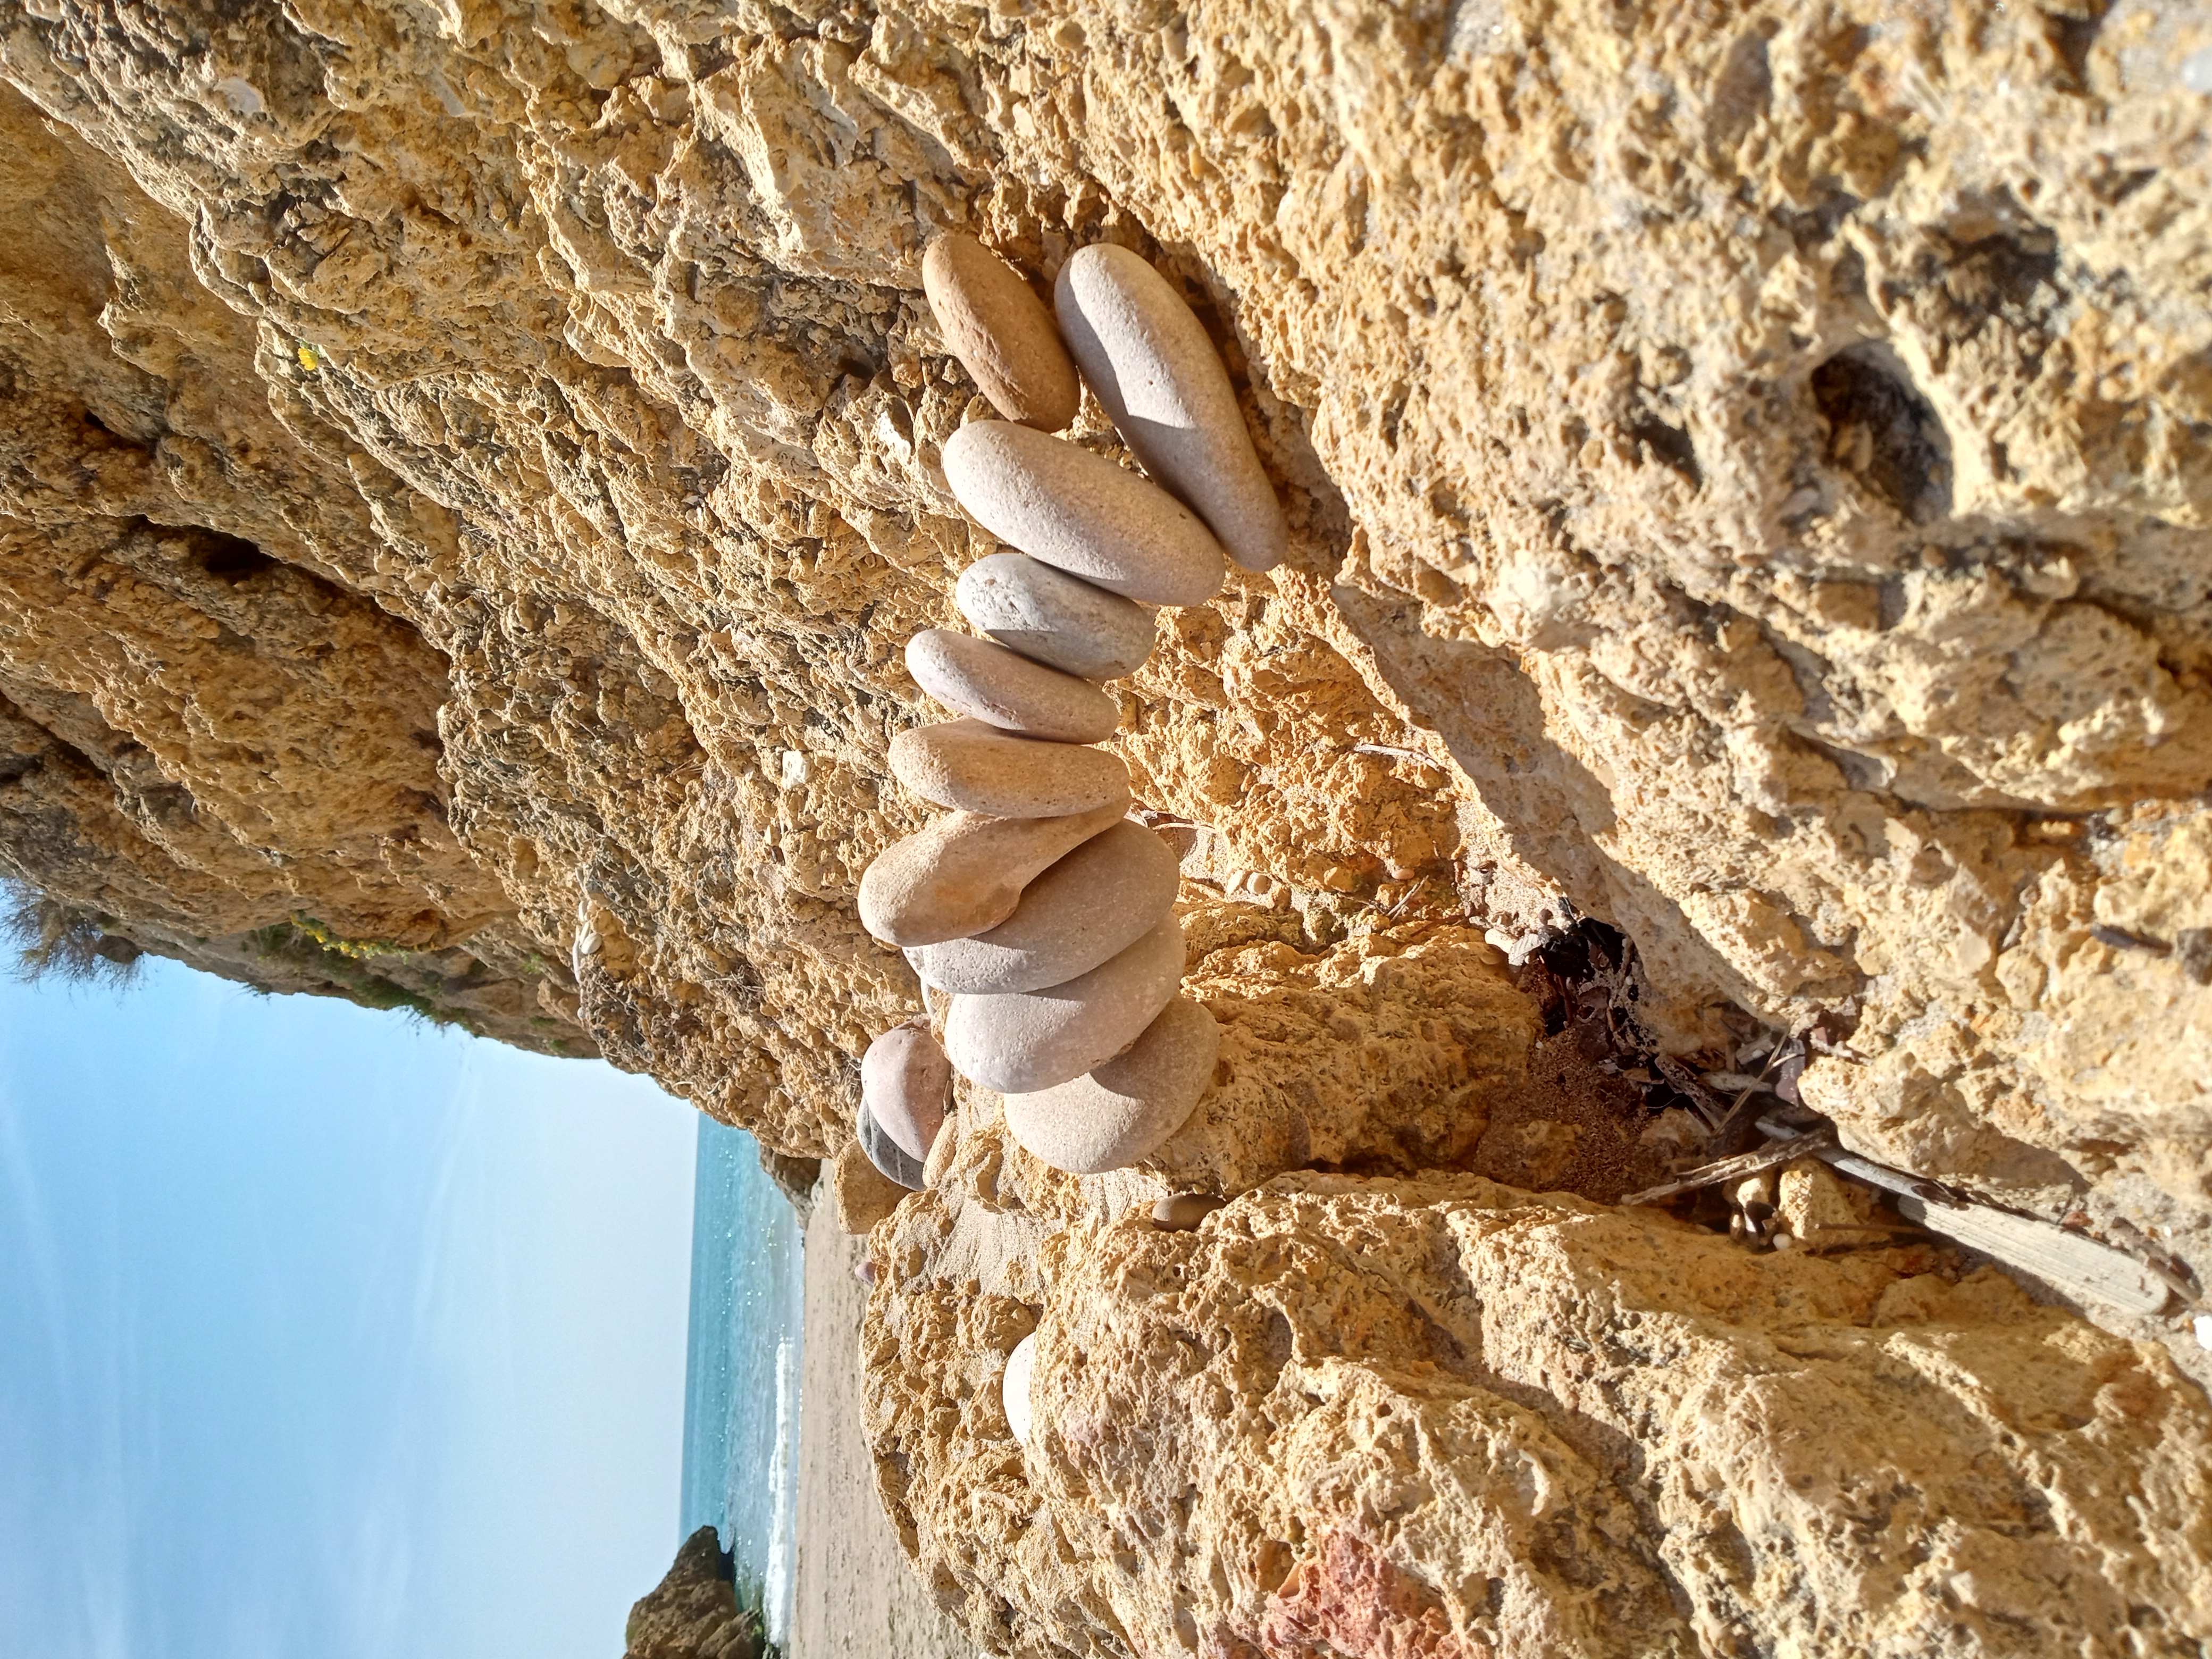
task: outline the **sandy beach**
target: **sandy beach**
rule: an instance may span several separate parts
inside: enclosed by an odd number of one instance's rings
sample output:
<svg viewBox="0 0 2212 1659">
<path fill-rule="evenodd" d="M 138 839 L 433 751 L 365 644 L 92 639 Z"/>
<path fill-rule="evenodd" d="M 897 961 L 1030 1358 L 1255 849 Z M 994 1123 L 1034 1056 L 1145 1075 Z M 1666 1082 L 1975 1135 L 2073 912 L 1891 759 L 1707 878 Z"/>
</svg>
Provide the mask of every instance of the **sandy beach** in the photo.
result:
<svg viewBox="0 0 2212 1659">
<path fill-rule="evenodd" d="M 805 1237 L 805 1365 L 802 1407 L 796 1615 L 791 1659 L 974 1659 L 975 1649 L 935 1606 L 904 1556 L 876 1496 L 871 1465 L 860 1430 L 860 1389 L 856 1352 L 867 1291 L 851 1271 L 863 1255 L 863 1242 L 839 1231 L 830 1202 L 817 1203 Z"/>
</svg>

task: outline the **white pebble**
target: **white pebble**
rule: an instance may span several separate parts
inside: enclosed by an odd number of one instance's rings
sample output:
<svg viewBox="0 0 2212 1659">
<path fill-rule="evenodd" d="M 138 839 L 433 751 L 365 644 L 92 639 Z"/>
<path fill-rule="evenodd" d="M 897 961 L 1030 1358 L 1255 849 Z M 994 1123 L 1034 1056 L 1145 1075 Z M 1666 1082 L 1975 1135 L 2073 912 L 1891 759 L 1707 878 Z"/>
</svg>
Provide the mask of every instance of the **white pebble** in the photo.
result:
<svg viewBox="0 0 2212 1659">
<path fill-rule="evenodd" d="M 2184 60 L 2180 72 L 2180 82 L 2187 89 L 2202 94 L 2212 94 L 2212 46 L 2205 46 Z"/>
<path fill-rule="evenodd" d="M 1018 1342 L 1009 1357 L 1002 1378 L 1002 1401 L 1005 1413 L 1016 1441 L 1024 1446 L 1028 1443 L 1033 1420 L 1030 1389 L 1034 1370 L 1036 1336 L 1033 1333 Z"/>
<path fill-rule="evenodd" d="M 2194 1334 L 2200 1346 L 2212 1351 L 2212 1314 L 2197 1316 L 2193 1322 Z"/>
</svg>

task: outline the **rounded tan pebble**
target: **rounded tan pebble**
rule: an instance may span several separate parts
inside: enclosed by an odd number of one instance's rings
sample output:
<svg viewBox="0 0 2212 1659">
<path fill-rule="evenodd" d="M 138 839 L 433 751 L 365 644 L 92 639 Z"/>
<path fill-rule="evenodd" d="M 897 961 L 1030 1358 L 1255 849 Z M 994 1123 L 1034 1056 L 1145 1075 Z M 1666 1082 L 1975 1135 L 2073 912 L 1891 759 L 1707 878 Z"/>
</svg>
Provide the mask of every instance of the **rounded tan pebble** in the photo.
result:
<svg viewBox="0 0 2212 1659">
<path fill-rule="evenodd" d="M 917 946 L 983 933 L 1009 918 L 1030 880 L 1073 848 L 1122 818 L 1124 808 L 1109 805 L 1089 813 L 1060 817 L 1000 818 L 961 812 L 948 814 L 884 850 L 862 874 L 857 903 L 862 924 L 873 937 L 890 945 Z"/>
<path fill-rule="evenodd" d="M 1192 1231 L 1200 1226 L 1205 1217 L 1225 1206 L 1225 1200 L 1215 1195 L 1199 1193 L 1183 1193 L 1164 1198 L 1157 1202 L 1152 1212 L 1153 1224 L 1162 1231 Z"/>
<path fill-rule="evenodd" d="M 925 1017 L 917 1016 L 878 1036 L 866 1051 L 860 1066 L 862 1107 L 890 1139 L 914 1159 L 926 1160 L 944 1121 L 951 1085 L 951 1067 Z"/>
<path fill-rule="evenodd" d="M 1030 737 L 1073 744 L 1094 744 L 1112 735 L 1120 724 L 1120 708 L 1115 699 L 1084 679 L 1030 660 L 1001 645 L 946 629 L 932 629 L 915 635 L 906 647 L 907 670 L 923 690 L 945 706 L 1003 729 Z"/>
<path fill-rule="evenodd" d="M 1198 319 L 1164 276 L 1139 256 L 1116 245 L 1096 244 L 1080 250 L 1064 264 L 1055 284 L 1054 309 L 1085 380 L 1146 470 L 1198 513 L 1239 564 L 1255 572 L 1273 568 L 1284 557 L 1288 537 L 1279 500 L 1260 460 L 1225 368 Z"/>
<path fill-rule="evenodd" d="M 1179 868 L 1174 852 L 1155 831 L 1126 819 L 1084 843 L 1030 883 L 1012 917 L 985 933 L 919 948 L 908 958 L 917 972 L 930 986 L 955 994 L 987 994 L 1030 991 L 1065 982 L 1105 962 L 1150 931 L 1173 906 L 1179 889 Z"/>
<path fill-rule="evenodd" d="M 992 535 L 1049 564 L 1125 598 L 1149 604 L 1185 606 L 1204 604 L 1219 590 L 1225 575 L 1225 556 L 1205 524 L 1160 486 L 1071 443 L 1006 422 L 978 421 L 963 427 L 945 441 L 941 453 L 946 477 L 963 507 Z"/>
<path fill-rule="evenodd" d="M 979 720 L 962 719 L 902 732 L 891 742 L 889 757 L 890 769 L 902 784 L 929 802 L 961 811 L 1006 817 L 1059 817 L 1115 806 L 1126 810 L 1130 800 L 1126 765 L 1118 757 L 1102 750 L 1013 735 Z"/>
<path fill-rule="evenodd" d="M 1080 382 L 1047 307 L 1019 273 L 976 239 L 956 232 L 934 237 L 925 252 L 922 271 L 925 293 L 947 348 L 968 371 L 985 396 L 1006 418 L 1046 431 L 1056 431 L 1073 422 L 1079 406 Z"/>
<path fill-rule="evenodd" d="M 999 553 L 979 560 L 963 573 L 956 586 L 956 602 L 969 623 L 1025 657 L 1091 680 L 1111 679 L 1135 672 L 1150 656 L 1155 632 L 1152 613 L 1135 602 L 1109 592 L 1041 561 L 1017 553 Z"/>
<path fill-rule="evenodd" d="M 857 1139 L 844 1147 L 831 1166 L 831 1193 L 839 1230 L 851 1235 L 865 1235 L 891 1212 L 906 1195 L 906 1190 L 880 1172 L 868 1158 Z"/>
<path fill-rule="evenodd" d="M 1007 1095 L 1005 1101 L 1007 1127 L 1018 1143 L 1049 1166 L 1071 1173 L 1092 1174 L 1129 1167 L 1149 1156 L 1183 1125 L 1211 1083 L 1220 1046 L 1220 1030 L 1208 1011 L 1184 996 L 1168 1004 L 1127 1051 L 1063 1085 L 1035 1092 Z"/>
<path fill-rule="evenodd" d="M 1134 1042 L 1175 994 L 1185 962 L 1184 943 L 1179 924 L 1171 916 L 1105 963 L 1062 985 L 1022 994 L 955 996 L 946 1023 L 945 1048 L 957 1071 L 984 1087 L 1008 1094 L 1048 1090 L 1100 1066 Z"/>
</svg>

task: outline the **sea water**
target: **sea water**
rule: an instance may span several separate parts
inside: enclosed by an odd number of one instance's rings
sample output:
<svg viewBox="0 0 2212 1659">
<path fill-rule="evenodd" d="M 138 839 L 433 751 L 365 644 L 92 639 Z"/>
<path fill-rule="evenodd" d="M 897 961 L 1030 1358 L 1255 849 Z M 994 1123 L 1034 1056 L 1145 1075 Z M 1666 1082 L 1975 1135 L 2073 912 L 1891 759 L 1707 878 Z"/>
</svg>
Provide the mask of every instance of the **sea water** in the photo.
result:
<svg viewBox="0 0 2212 1659">
<path fill-rule="evenodd" d="M 803 1236 L 789 1202 L 761 1168 L 754 1139 L 701 1115 L 696 1155 L 680 1537 L 711 1524 L 731 1554 L 741 1595 L 760 1592 L 769 1640 L 787 1647 L 795 1601 L 796 1516 L 803 1315 Z"/>
</svg>

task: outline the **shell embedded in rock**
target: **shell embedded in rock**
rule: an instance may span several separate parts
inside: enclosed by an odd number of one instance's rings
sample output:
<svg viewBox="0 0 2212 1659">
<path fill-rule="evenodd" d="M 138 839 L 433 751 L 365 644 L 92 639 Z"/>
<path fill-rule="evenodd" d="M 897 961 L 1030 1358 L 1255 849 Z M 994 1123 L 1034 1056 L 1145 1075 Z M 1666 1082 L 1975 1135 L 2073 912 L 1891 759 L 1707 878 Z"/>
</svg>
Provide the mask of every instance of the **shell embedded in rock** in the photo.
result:
<svg viewBox="0 0 2212 1659">
<path fill-rule="evenodd" d="M 878 1036 L 863 1055 L 860 1070 L 862 1106 L 893 1142 L 913 1158 L 926 1160 L 944 1121 L 951 1085 L 951 1067 L 925 1018 L 917 1016 Z"/>
<path fill-rule="evenodd" d="M 1149 1156 L 1183 1125 L 1211 1083 L 1221 1042 L 1219 1027 L 1207 1010 L 1185 997 L 1170 1003 L 1127 1051 L 1066 1083 L 1043 1091 L 1005 1097 L 1006 1127 L 1018 1143 L 1048 1165 L 1073 1174 L 1095 1174 L 1127 1167 Z"/>
<path fill-rule="evenodd" d="M 1008 1358 L 1001 1379 L 1002 1407 L 1016 1441 L 1026 1447 L 1034 1424 L 1030 1387 L 1034 1371 L 1036 1335 L 1034 1332 L 1019 1340 Z"/>
<path fill-rule="evenodd" d="M 1111 805 L 1070 817 L 1008 818 L 951 812 L 884 849 L 863 872 L 857 906 L 862 924 L 872 936 L 890 945 L 918 946 L 985 932 L 1009 918 L 1030 880 L 1079 844 L 1121 819 L 1123 808 Z"/>
<path fill-rule="evenodd" d="M 957 1071 L 981 1085 L 1006 1094 L 1047 1090 L 1100 1066 L 1138 1039 L 1176 994 L 1186 957 L 1181 926 L 1170 916 L 1103 964 L 1062 985 L 1029 993 L 955 996 L 946 1023 L 945 1048 Z"/>
<path fill-rule="evenodd" d="M 979 560 L 961 574 L 956 588 L 956 601 L 969 623 L 1024 656 L 1089 680 L 1105 680 L 1133 673 L 1148 659 L 1154 641 L 1154 616 L 1146 608 L 1022 553 L 997 553 Z"/>
<path fill-rule="evenodd" d="M 1284 557 L 1288 535 L 1279 500 L 1260 460 L 1225 368 L 1197 317 L 1162 276 L 1138 254 L 1112 244 L 1095 244 L 1079 251 L 1065 264 L 1055 283 L 1054 306 L 1062 332 L 1094 394 L 1146 471 L 1197 512 L 1240 565 L 1257 572 L 1273 568 Z"/>
<path fill-rule="evenodd" d="M 1113 462 L 1067 442 L 1007 422 L 978 421 L 963 427 L 945 442 L 941 454 L 945 475 L 962 506 L 991 534 L 1044 562 L 1123 597 L 1149 604 L 1185 606 L 1204 604 L 1219 590 L 1225 575 L 1225 555 L 1207 526 L 1166 490 Z"/>
<path fill-rule="evenodd" d="M 1158 833 L 1126 819 L 1079 846 L 1030 883 L 1012 917 L 985 933 L 915 949 L 908 961 L 927 984 L 955 994 L 983 994 L 1022 992 L 1062 983 L 1097 967 L 1149 932 L 1174 905 L 1181 878 L 1176 854 Z"/>
<path fill-rule="evenodd" d="M 910 1190 L 921 1190 L 926 1185 L 921 1161 L 901 1148 L 863 1103 L 857 1115 L 858 1139 L 865 1154 L 876 1169 L 889 1179 Z"/>
<path fill-rule="evenodd" d="M 1130 799 L 1126 763 L 1104 750 L 1014 735 L 979 720 L 963 719 L 908 730 L 895 737 L 888 755 L 891 771 L 902 785 L 932 803 L 961 811 L 1009 817 L 1060 817 L 1113 806 L 1126 810 Z"/>
<path fill-rule="evenodd" d="M 1073 422 L 1079 406 L 1080 382 L 1048 308 L 1021 275 L 974 237 L 950 232 L 933 238 L 925 253 L 921 270 L 925 293 L 945 343 L 994 407 L 1008 419 L 1046 431 L 1058 430 Z"/>
<path fill-rule="evenodd" d="M 1024 736 L 1072 744 L 1094 744 L 1112 735 L 1120 724 L 1121 709 L 1115 699 L 1086 680 L 1031 660 L 1002 645 L 947 629 L 930 629 L 916 634 L 908 642 L 904 657 L 908 672 L 926 693 L 951 709 Z"/>
</svg>

